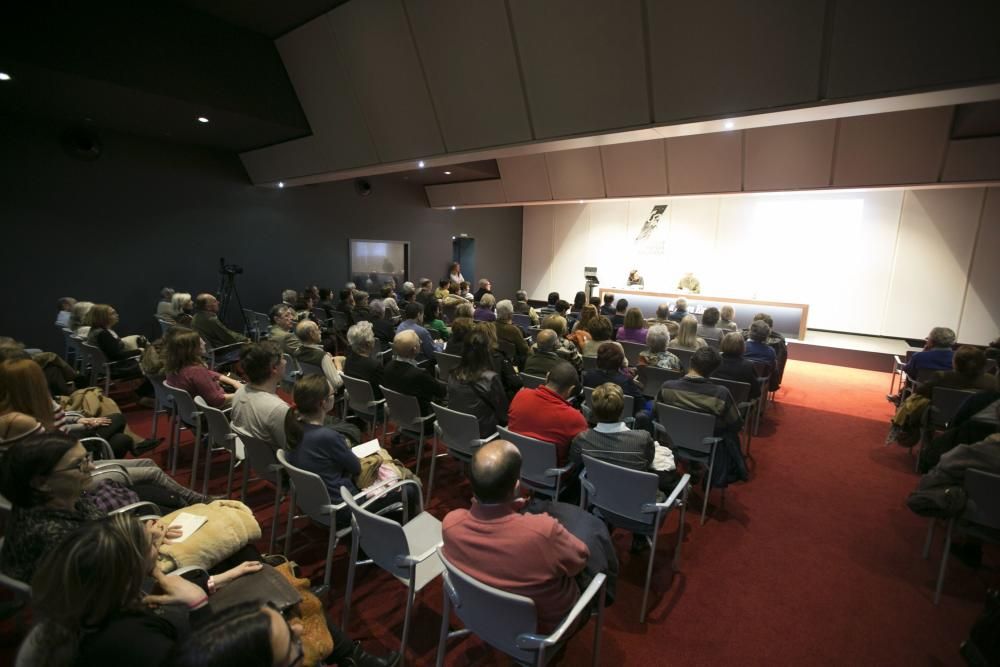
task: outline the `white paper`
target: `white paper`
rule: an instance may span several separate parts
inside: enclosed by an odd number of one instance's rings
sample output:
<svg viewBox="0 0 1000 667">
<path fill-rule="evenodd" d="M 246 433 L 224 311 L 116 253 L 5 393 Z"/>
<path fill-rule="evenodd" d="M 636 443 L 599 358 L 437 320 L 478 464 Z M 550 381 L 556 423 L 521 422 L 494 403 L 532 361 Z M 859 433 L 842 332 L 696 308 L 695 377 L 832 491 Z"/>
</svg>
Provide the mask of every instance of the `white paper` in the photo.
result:
<svg viewBox="0 0 1000 667">
<path fill-rule="evenodd" d="M 206 517 L 185 512 L 181 512 L 170 524 L 171 527 L 179 527 L 182 532 L 181 536 L 172 540 L 173 543 L 182 543 L 202 526 L 207 521 Z"/>
<path fill-rule="evenodd" d="M 352 448 L 352 450 L 359 459 L 369 456 L 376 453 L 380 450 L 380 442 L 376 439 L 372 439 L 372 440 Z"/>
</svg>

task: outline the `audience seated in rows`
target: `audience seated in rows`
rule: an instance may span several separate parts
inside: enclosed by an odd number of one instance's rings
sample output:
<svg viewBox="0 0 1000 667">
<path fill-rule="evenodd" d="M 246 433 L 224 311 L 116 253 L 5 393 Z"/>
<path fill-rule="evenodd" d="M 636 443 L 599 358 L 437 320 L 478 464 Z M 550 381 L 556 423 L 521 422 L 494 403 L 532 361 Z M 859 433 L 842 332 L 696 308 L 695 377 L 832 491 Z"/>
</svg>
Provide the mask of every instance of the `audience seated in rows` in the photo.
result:
<svg viewBox="0 0 1000 667">
<path fill-rule="evenodd" d="M 694 315 L 685 315 L 680 321 L 679 331 L 676 337 L 672 339 L 670 347 L 684 350 L 695 351 L 707 345 L 703 338 L 697 336 L 698 323 Z"/>
<path fill-rule="evenodd" d="M 956 335 L 952 329 L 945 327 L 933 327 L 925 340 L 925 345 L 923 350 L 912 355 L 903 369 L 909 377 L 916 378 L 920 370 L 943 371 L 951 370 L 953 363 L 953 347 L 956 341 Z"/>
<path fill-rule="evenodd" d="M 587 305 L 587 299 L 585 291 L 579 291 L 575 294 L 573 303 L 571 306 L 570 312 L 576 314 L 581 313 L 585 305 Z"/>
<path fill-rule="evenodd" d="M 353 308 L 353 318 L 355 322 L 369 320 L 371 316 L 370 313 L 369 293 L 367 291 L 354 289 L 352 293 L 354 303 Z"/>
<path fill-rule="evenodd" d="M 480 437 L 485 438 L 495 433 L 498 425 L 507 425 L 508 416 L 508 399 L 500 375 L 494 371 L 490 354 L 490 341 L 485 331 L 475 330 L 466 338 L 460 363 L 449 374 L 447 393 L 448 406 L 457 411 L 474 415 L 479 423 Z"/>
<path fill-rule="evenodd" d="M 435 299 L 442 300 L 449 294 L 449 288 L 452 284 L 450 280 L 446 278 L 439 281 L 438 286 L 433 293 Z M 457 291 L 458 284 L 453 285 Z"/>
<path fill-rule="evenodd" d="M 627 309 L 622 326 L 616 332 L 616 340 L 639 343 L 645 344 L 648 331 L 645 325 L 645 321 L 641 311 L 636 307 L 631 307 Z"/>
<path fill-rule="evenodd" d="M 478 287 L 473 297 L 472 301 L 477 304 L 481 301 L 483 296 L 487 294 L 492 294 L 492 284 L 490 280 L 482 277 L 478 282 Z"/>
<path fill-rule="evenodd" d="M 557 352 L 559 345 L 558 335 L 552 330 L 545 329 L 539 332 L 533 345 L 529 356 L 523 368 L 524 373 L 544 378 L 554 366 L 563 361 Z"/>
<path fill-rule="evenodd" d="M 713 306 L 708 308 L 703 312 L 701 322 L 697 329 L 697 336 L 708 339 L 713 339 L 720 342 L 727 331 L 718 326 L 720 318 L 720 310 Z"/>
<path fill-rule="evenodd" d="M 556 313 L 556 305 L 560 299 L 560 293 L 553 291 L 548 294 L 546 305 L 539 309 L 539 315 L 543 317 Z"/>
<path fill-rule="evenodd" d="M 721 363 L 718 369 L 712 374 L 713 378 L 725 379 L 749 384 L 749 399 L 753 400 L 760 396 L 760 385 L 757 373 L 752 362 L 744 358 L 745 348 L 745 340 L 740 332 L 729 332 L 720 340 Z"/>
<path fill-rule="evenodd" d="M 433 414 L 430 405 L 433 400 L 439 402 L 446 397 L 446 388 L 439 383 L 431 372 L 417 366 L 417 358 L 421 345 L 417 333 L 411 329 L 403 329 L 397 333 L 393 343 L 393 360 L 386 365 L 383 371 L 383 386 L 398 393 L 416 397 L 420 407 L 420 415 L 425 416 Z M 420 309 L 419 304 L 408 304 L 407 309 L 408 314 L 412 308 Z"/>
<path fill-rule="evenodd" d="M 675 307 L 673 312 L 668 316 L 671 321 L 680 322 L 688 315 L 687 306 L 687 302 L 685 298 L 678 298 L 675 302 Z"/>
<path fill-rule="evenodd" d="M 517 391 L 522 387 L 522 382 L 514 367 L 514 358 L 509 356 L 500 347 L 495 323 L 489 322 L 474 322 L 472 331 L 480 331 L 487 337 L 489 344 L 490 358 L 493 370 L 499 375 L 508 399 L 512 398 Z"/>
<path fill-rule="evenodd" d="M 959 347 L 955 350 L 952 359 L 953 369 L 945 371 L 937 371 L 927 380 L 919 384 L 913 393 L 930 399 L 934 389 L 938 387 L 946 388 L 994 392 L 999 390 L 997 376 L 986 374 L 987 358 L 985 352 L 977 347 L 965 345 Z"/>
<path fill-rule="evenodd" d="M 277 389 L 284 375 L 286 360 L 273 341 L 263 341 L 243 347 L 240 356 L 240 363 L 249 382 L 235 393 L 232 403 L 231 421 L 234 426 L 249 435 L 267 442 L 274 450 L 286 448 L 285 421 L 289 407 L 287 403 L 277 396 Z"/>
<path fill-rule="evenodd" d="M 572 332 L 581 332 L 586 333 L 588 338 L 589 338 L 588 326 L 591 321 L 598 317 L 598 308 L 591 304 L 587 304 L 580 311 L 579 317 L 572 327 Z"/>
<path fill-rule="evenodd" d="M 648 365 L 669 370 L 680 370 L 681 366 L 679 358 L 667 349 L 672 339 L 666 326 L 662 324 L 653 324 L 649 329 L 646 337 L 647 349 L 639 352 L 638 366 Z"/>
<path fill-rule="evenodd" d="M 511 593 L 528 597 L 535 602 L 540 632 L 549 632 L 564 618 L 581 594 L 574 577 L 584 570 L 590 553 L 588 547 L 548 514 L 518 514 L 518 500 L 521 457 L 516 447 L 507 441 L 494 441 L 477 450 L 470 467 L 470 478 L 475 498 L 470 509 L 457 509 L 448 513 L 442 524 L 443 550 L 446 557 L 458 568 L 478 581 Z M 565 363 L 567 377 L 574 375 L 572 368 Z M 518 396 L 534 391 L 540 390 L 523 390 Z"/>
<path fill-rule="evenodd" d="M 628 308 L 628 301 L 623 298 L 619 298 L 615 305 L 615 310 L 614 314 L 610 316 L 611 322 L 614 330 L 618 329 L 624 325 L 625 314 Z"/>
<path fill-rule="evenodd" d="M 515 295 L 514 310 L 515 313 L 524 315 L 528 315 L 532 326 L 538 326 L 540 319 L 538 314 L 533 307 L 530 306 L 527 301 L 527 293 L 522 290 L 518 290 Z"/>
<path fill-rule="evenodd" d="M 76 302 L 75 298 L 69 297 L 63 297 L 57 300 L 57 315 L 55 321 L 55 325 L 62 329 L 68 328 L 70 323 L 71 311 Z"/>
<path fill-rule="evenodd" d="M 514 356 L 512 360 L 517 367 L 523 368 L 529 352 L 529 347 L 524 338 L 522 330 L 512 323 L 514 306 L 510 300 L 505 299 L 496 304 L 496 317 L 495 328 L 498 341 L 502 341 L 509 345 L 514 351 Z"/>
<path fill-rule="evenodd" d="M 605 342 L 599 347 L 597 357 L 597 368 L 585 371 L 583 375 L 583 387 L 595 388 L 606 383 L 611 383 L 620 387 L 625 395 L 633 397 L 634 403 L 634 413 L 628 417 L 635 416 L 636 420 L 635 429 L 651 429 L 649 412 L 646 405 L 646 400 L 642 393 L 642 388 L 636 382 L 626 367 L 626 359 L 620 346 L 612 342 Z"/>
<path fill-rule="evenodd" d="M 430 299 L 434 298 L 434 289 L 433 282 L 428 278 L 422 278 L 419 282 L 419 288 L 415 295 L 415 301 L 424 306 Z"/>
<path fill-rule="evenodd" d="M 578 394 L 579 377 L 572 365 L 559 359 L 548 371 L 545 384 L 533 389 L 523 388 L 514 397 L 510 404 L 508 419 L 508 427 L 511 431 L 538 439 L 555 445 L 559 465 L 565 465 L 568 459 L 568 450 L 573 438 L 588 427 L 586 421 L 580 412 L 567 401 Z"/>
<path fill-rule="evenodd" d="M 749 336 L 746 342 L 746 346 L 744 356 L 749 361 L 765 364 L 774 369 L 776 365 L 776 353 L 767 343 L 771 330 L 766 321 L 761 319 L 752 321 L 749 331 Z"/>
<path fill-rule="evenodd" d="M 492 322 L 496 320 L 496 315 L 493 310 L 496 302 L 495 298 L 492 294 L 486 293 L 478 300 L 478 304 L 474 312 L 473 320 L 480 321 Z"/>
<path fill-rule="evenodd" d="M 396 327 L 396 335 L 405 331 L 412 331 L 418 339 L 420 355 L 433 365 L 435 360 L 435 353 L 438 349 L 428 331 L 423 325 L 424 307 L 418 303 L 408 303 L 404 310 L 403 321 Z"/>
<path fill-rule="evenodd" d="M 348 326 L 355 324 L 358 320 L 357 314 L 354 311 L 355 304 L 354 289 L 346 287 L 339 292 L 339 301 L 336 308 L 338 312 L 342 314 L 346 321 Z"/>
<path fill-rule="evenodd" d="M 382 342 L 382 349 L 386 349 L 390 346 L 395 335 L 395 324 L 392 317 L 386 309 L 386 305 L 390 302 L 395 306 L 395 301 L 392 299 L 385 299 L 373 302 L 370 306 L 370 318 L 369 323 L 371 324 L 373 336 Z"/>
<path fill-rule="evenodd" d="M 165 348 L 164 369 L 166 373 L 166 382 L 172 386 L 188 392 L 192 397 L 199 396 L 210 406 L 221 410 L 232 406 L 233 394 L 228 394 L 223 390 L 223 386 L 230 387 L 234 392 L 242 387 L 242 383 L 208 368 L 204 362 L 205 346 L 204 341 L 195 330 L 180 330 L 169 338 Z"/>
<path fill-rule="evenodd" d="M 447 342 L 450 335 L 450 330 L 442 318 L 440 301 L 436 298 L 431 298 L 426 301 L 424 311 L 424 326 L 433 337 Z"/>
</svg>

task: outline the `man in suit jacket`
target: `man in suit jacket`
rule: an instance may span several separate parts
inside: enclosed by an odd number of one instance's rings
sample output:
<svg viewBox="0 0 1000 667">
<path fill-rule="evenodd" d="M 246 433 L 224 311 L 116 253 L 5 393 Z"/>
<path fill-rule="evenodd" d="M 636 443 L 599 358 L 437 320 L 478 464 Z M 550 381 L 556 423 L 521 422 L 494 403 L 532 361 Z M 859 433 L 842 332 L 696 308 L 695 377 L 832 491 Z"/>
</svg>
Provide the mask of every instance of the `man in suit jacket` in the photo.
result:
<svg viewBox="0 0 1000 667">
<path fill-rule="evenodd" d="M 192 322 L 192 328 L 196 330 L 212 349 L 240 342 L 249 342 L 246 337 L 227 328 L 219 319 L 217 315 L 220 305 L 218 299 L 212 294 L 204 293 L 198 295 L 195 302 L 196 312 Z"/>
<path fill-rule="evenodd" d="M 278 346 L 280 352 L 297 356 L 302 346 L 302 342 L 292 331 L 295 320 L 295 312 L 293 308 L 285 304 L 279 304 L 271 308 L 269 315 L 271 326 L 268 338 Z"/>
<path fill-rule="evenodd" d="M 417 366 L 416 357 L 420 349 L 420 340 L 413 330 L 403 330 L 396 334 L 393 343 L 394 359 L 385 368 L 383 374 L 383 386 L 396 392 L 417 397 L 420 407 L 421 415 L 425 416 L 432 413 L 430 402 L 443 400 L 446 395 L 446 387 L 437 381 L 431 373 Z"/>
</svg>

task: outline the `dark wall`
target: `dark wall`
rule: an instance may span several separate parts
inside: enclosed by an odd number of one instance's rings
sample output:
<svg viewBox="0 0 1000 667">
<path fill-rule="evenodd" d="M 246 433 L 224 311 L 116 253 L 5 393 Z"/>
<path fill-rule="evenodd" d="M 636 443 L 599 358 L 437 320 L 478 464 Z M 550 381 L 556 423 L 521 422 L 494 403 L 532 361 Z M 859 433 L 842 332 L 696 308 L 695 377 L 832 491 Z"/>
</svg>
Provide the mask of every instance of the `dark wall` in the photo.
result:
<svg viewBox="0 0 1000 667">
<path fill-rule="evenodd" d="M 428 208 L 423 190 L 394 175 L 371 179 L 373 190 L 367 198 L 357 195 L 351 181 L 279 190 L 251 187 L 236 155 L 162 143 L 127 135 L 103 133 L 104 154 L 94 162 L 68 156 L 57 141 L 59 126 L 0 117 L 0 216 L 4 238 L 0 255 L 0 333 L 46 349 L 61 350 L 61 337 L 54 325 L 56 299 L 62 296 L 113 304 L 121 315 L 120 333 L 152 333 L 152 313 L 162 284 L 193 293 L 218 289 L 218 257 L 246 268 L 237 283 L 245 307 L 261 311 L 279 301 L 282 288 L 300 288 L 309 283 L 339 287 L 348 279 L 348 238 L 410 241 L 411 279 L 444 277 L 451 258 L 451 236 L 465 233 L 477 239 L 477 277 L 491 277 L 496 294 L 509 297 L 519 286 L 521 247 L 521 208 L 436 211 Z"/>
</svg>

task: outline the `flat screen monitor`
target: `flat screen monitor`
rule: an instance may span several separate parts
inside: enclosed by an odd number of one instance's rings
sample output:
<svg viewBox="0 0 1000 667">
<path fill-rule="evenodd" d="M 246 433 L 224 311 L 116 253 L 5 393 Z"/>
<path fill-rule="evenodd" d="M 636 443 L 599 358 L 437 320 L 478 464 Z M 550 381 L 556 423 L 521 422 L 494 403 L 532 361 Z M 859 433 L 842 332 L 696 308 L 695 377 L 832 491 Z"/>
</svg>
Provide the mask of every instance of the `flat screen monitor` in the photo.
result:
<svg viewBox="0 0 1000 667">
<path fill-rule="evenodd" d="M 409 258 L 408 253 L 408 242 L 384 240 L 350 239 L 350 271 L 351 279 L 359 289 L 366 289 L 369 280 L 377 286 L 393 277 L 399 286 L 408 279 Z"/>
</svg>

